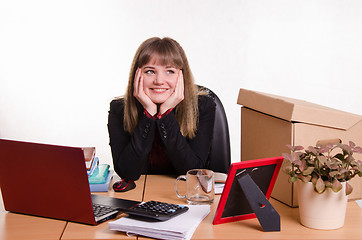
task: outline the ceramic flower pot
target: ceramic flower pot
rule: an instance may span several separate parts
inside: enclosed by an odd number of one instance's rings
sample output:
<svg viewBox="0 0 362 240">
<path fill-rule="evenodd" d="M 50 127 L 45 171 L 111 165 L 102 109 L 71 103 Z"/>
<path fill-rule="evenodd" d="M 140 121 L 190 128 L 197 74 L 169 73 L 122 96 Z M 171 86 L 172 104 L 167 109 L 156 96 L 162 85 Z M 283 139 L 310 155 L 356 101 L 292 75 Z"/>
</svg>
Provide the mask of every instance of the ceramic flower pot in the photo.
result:
<svg viewBox="0 0 362 240">
<path fill-rule="evenodd" d="M 297 189 L 299 209 L 300 219 L 301 224 L 305 226 L 310 228 L 328 230 L 340 228 L 344 225 L 347 204 L 348 196 L 345 195 L 345 183 L 342 183 L 343 187 L 339 192 L 334 192 L 328 187 L 325 192 L 321 194 L 314 191 L 314 187 L 312 183 L 304 183 L 300 181 L 296 181 L 297 186 L 296 189 Z"/>
</svg>

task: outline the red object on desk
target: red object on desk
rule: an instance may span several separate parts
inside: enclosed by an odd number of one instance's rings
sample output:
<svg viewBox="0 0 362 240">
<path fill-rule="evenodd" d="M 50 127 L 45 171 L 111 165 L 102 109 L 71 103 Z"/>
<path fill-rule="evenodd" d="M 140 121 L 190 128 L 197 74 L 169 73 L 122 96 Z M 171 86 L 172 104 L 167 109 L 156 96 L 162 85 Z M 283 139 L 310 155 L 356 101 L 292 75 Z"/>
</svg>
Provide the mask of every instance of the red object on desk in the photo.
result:
<svg viewBox="0 0 362 240">
<path fill-rule="evenodd" d="M 266 198 L 269 199 L 283 161 L 283 157 L 276 157 L 272 158 L 268 158 L 255 160 L 244 161 L 236 163 L 232 163 L 228 175 L 216 212 L 213 222 L 214 225 L 224 223 L 255 218 L 257 217 L 253 212 L 246 197 L 245 196 L 235 176 L 243 171 L 247 172 L 265 195 Z"/>
</svg>

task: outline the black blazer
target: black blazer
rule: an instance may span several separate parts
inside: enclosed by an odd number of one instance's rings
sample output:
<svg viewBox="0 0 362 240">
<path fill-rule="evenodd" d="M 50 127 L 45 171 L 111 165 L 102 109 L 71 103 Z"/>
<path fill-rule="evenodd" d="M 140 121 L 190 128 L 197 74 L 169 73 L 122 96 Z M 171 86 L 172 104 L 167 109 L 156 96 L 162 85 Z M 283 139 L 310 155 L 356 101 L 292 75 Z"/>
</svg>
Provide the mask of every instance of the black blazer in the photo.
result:
<svg viewBox="0 0 362 240">
<path fill-rule="evenodd" d="M 152 119 L 143 114 L 139 117 L 139 122 L 132 136 L 125 131 L 123 126 L 124 108 L 124 103 L 123 99 L 111 100 L 108 118 L 108 128 L 110 144 L 115 172 L 122 178 L 131 180 L 135 180 L 139 179 L 140 175 L 147 173 L 148 158 L 151 150 L 155 135 L 155 131 L 158 131 L 166 154 L 178 174 L 185 174 L 188 170 L 198 168 L 206 168 L 206 163 L 210 149 L 215 117 L 215 103 L 213 99 L 206 95 L 200 95 L 198 103 L 199 109 L 199 122 L 195 137 L 191 139 L 183 137 L 180 131 L 180 127 L 175 117 L 174 110 L 160 119 Z"/>
</svg>

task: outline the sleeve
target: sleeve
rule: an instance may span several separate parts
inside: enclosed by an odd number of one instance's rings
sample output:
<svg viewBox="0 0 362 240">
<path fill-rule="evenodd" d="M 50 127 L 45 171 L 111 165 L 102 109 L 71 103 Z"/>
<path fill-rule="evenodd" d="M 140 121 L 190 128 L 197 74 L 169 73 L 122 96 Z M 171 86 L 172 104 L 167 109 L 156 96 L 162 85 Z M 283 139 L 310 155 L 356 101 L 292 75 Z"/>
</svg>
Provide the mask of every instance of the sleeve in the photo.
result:
<svg viewBox="0 0 362 240">
<path fill-rule="evenodd" d="M 188 139 L 183 136 L 180 131 L 180 127 L 176 119 L 173 111 L 156 121 L 157 129 L 159 132 L 167 155 L 178 174 L 185 174 L 188 170 L 198 168 L 205 168 L 208 156 L 211 146 L 215 116 L 215 112 L 216 106 L 214 100 L 208 96 L 199 96 L 199 121 L 196 136 L 192 139 Z"/>
<path fill-rule="evenodd" d="M 113 162 L 115 172 L 122 178 L 132 180 L 138 180 L 145 168 L 146 170 L 149 153 L 151 149 L 154 137 L 156 125 L 156 120 L 149 118 L 143 114 L 140 117 L 139 122 L 135 129 L 134 133 L 132 136 L 124 130 L 124 103 L 122 99 L 120 100 L 113 100 L 111 103 L 108 118 L 108 129 Z"/>
</svg>

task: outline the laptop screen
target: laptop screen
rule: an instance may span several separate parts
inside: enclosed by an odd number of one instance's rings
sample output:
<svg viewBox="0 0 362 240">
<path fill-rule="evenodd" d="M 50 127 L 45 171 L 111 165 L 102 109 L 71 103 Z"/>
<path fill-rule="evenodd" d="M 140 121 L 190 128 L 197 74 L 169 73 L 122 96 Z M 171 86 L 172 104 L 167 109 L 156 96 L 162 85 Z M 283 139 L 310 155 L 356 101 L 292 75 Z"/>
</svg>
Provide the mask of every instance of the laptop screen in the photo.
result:
<svg viewBox="0 0 362 240">
<path fill-rule="evenodd" d="M 0 184 L 5 210 L 20 213 L 84 223 L 91 224 L 95 224 L 91 197 L 85 163 L 83 149 L 81 148 L 59 146 L 43 144 L 5 140 L 0 140 Z"/>
</svg>

